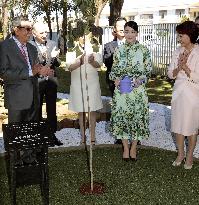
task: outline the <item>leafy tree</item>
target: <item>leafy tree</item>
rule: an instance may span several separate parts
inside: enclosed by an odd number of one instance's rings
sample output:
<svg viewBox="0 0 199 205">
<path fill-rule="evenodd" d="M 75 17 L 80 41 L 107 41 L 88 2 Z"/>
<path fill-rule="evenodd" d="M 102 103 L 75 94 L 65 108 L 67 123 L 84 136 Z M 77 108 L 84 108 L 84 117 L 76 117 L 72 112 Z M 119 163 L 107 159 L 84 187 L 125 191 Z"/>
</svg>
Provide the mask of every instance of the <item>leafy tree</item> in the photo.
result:
<svg viewBox="0 0 199 205">
<path fill-rule="evenodd" d="M 190 20 L 189 17 L 188 17 L 185 15 L 183 15 L 180 20 L 181 24 L 182 23 L 186 21 L 189 21 Z"/>
</svg>

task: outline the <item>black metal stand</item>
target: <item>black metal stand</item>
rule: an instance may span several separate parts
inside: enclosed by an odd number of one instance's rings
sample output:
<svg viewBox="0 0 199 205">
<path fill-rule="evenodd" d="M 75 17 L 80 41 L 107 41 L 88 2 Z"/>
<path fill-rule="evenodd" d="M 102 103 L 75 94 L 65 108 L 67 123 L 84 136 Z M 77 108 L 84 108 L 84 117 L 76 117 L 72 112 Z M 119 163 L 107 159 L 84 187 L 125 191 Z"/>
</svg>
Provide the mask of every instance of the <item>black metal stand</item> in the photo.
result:
<svg viewBox="0 0 199 205">
<path fill-rule="evenodd" d="M 8 179 L 11 198 L 11 204 L 16 205 L 16 188 L 20 186 L 30 185 L 35 184 L 40 184 L 42 200 L 44 205 L 49 205 L 49 186 L 48 163 L 48 146 L 54 146 L 54 142 L 53 138 L 54 134 L 51 130 L 49 126 L 46 122 L 25 122 L 23 123 L 11 123 L 3 125 L 3 135 L 6 153 L 6 159 Z M 30 153 L 30 162 L 27 162 L 23 157 L 24 153 Z"/>
</svg>

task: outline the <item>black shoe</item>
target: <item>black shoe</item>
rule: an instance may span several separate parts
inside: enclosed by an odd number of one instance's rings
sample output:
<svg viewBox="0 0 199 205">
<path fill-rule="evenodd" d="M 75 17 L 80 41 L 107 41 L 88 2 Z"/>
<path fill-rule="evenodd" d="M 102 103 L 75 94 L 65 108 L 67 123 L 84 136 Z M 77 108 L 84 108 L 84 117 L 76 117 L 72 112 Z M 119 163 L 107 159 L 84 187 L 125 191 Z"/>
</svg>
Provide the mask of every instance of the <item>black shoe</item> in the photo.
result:
<svg viewBox="0 0 199 205">
<path fill-rule="evenodd" d="M 123 158 L 122 157 L 123 161 L 128 162 L 129 160 L 129 158 Z"/>
<path fill-rule="evenodd" d="M 115 144 L 122 144 L 122 140 L 121 139 L 117 139 L 115 142 Z"/>
<path fill-rule="evenodd" d="M 141 145 L 141 141 L 139 140 L 138 139 L 137 145 Z"/>
<path fill-rule="evenodd" d="M 54 144 L 57 146 L 62 146 L 63 144 L 59 139 L 55 138 L 54 140 Z"/>
<path fill-rule="evenodd" d="M 130 155 L 130 161 L 135 162 L 137 161 L 137 158 L 132 158 Z"/>
</svg>

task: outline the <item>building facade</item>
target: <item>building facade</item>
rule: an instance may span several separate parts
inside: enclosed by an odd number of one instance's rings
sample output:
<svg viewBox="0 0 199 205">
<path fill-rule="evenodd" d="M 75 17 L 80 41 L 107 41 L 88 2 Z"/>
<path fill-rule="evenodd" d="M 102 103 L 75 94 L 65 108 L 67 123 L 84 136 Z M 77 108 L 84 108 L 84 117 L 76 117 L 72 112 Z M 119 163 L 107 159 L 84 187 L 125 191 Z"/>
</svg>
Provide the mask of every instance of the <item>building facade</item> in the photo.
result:
<svg viewBox="0 0 199 205">
<path fill-rule="evenodd" d="M 124 2 L 122 12 L 122 16 L 126 17 L 128 21 L 129 20 L 135 20 L 138 24 L 143 25 L 151 24 L 170 23 L 177 23 L 181 22 L 182 18 L 189 18 L 190 20 L 194 20 L 199 14 L 199 0 L 166 0 L 162 1 L 156 0 L 142 0 L 138 1 L 134 0 L 124 0 Z M 108 17 L 110 13 L 110 11 L 109 4 L 107 4 L 102 12 L 101 17 L 100 24 L 101 26 L 105 26 L 109 24 L 108 21 Z"/>
</svg>

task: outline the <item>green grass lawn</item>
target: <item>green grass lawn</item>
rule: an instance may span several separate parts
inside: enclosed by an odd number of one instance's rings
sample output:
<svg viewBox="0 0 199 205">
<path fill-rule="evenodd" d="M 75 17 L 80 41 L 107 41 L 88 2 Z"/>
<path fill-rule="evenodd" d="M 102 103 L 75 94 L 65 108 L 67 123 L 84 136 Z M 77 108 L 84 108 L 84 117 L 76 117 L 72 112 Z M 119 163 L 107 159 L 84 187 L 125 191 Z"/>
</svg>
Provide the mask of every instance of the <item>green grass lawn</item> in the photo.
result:
<svg viewBox="0 0 199 205">
<path fill-rule="evenodd" d="M 152 77 L 150 78 L 148 83 L 147 84 L 147 90 L 150 102 L 154 102 L 163 104 L 170 105 L 172 90 L 173 82 L 169 80 L 166 78 L 162 78 L 159 76 L 155 76 L 157 77 Z M 69 93 L 70 87 L 70 72 L 66 71 L 65 72 L 63 68 L 59 68 L 58 70 L 57 68 L 57 74 L 59 81 L 59 83 L 58 92 Z M 110 92 L 107 84 L 105 79 L 105 71 L 99 71 L 99 75 L 101 90 L 103 96 L 110 96 Z"/>
<path fill-rule="evenodd" d="M 122 148 L 118 146 L 111 146 L 109 147 L 96 147 L 93 152 L 94 158 L 94 181 L 105 183 L 105 193 L 102 195 L 81 195 L 79 189 L 83 183 L 89 183 L 89 171 L 87 163 L 87 156 L 84 149 L 70 149 L 63 151 L 58 151 L 50 153 L 49 160 L 50 184 L 50 205 L 135 205 L 188 205 L 195 205 L 199 204 L 199 200 L 198 196 L 199 192 L 199 163 L 195 162 L 192 170 L 184 170 L 183 166 L 177 167 L 172 167 L 171 164 L 176 156 L 176 153 L 169 151 L 145 148 L 140 148 L 138 151 L 139 160 L 135 163 L 121 161 Z M 19 205 L 41 205 L 41 199 L 39 186 L 33 186 L 17 189 L 17 201 Z M 0 205 L 9 205 L 9 194 L 4 160 L 1 156 L 0 161 Z"/>
</svg>

